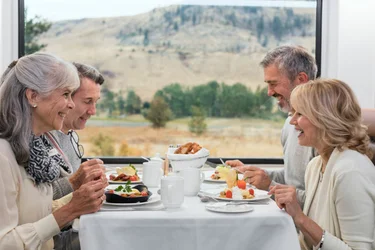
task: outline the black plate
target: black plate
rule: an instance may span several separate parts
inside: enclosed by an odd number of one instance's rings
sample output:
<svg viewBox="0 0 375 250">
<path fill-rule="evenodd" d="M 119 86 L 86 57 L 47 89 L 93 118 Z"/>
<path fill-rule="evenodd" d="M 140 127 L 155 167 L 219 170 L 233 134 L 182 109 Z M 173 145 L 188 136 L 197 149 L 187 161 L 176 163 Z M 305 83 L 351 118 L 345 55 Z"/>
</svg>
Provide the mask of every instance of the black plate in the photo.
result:
<svg viewBox="0 0 375 250">
<path fill-rule="evenodd" d="M 123 197 L 119 195 L 111 193 L 110 194 L 107 190 L 105 193 L 106 197 L 106 201 L 112 203 L 129 203 L 146 202 L 152 194 L 145 185 L 137 185 L 131 188 L 136 189 L 140 191 L 140 192 L 146 189 L 148 194 L 147 196 L 133 197 Z"/>
</svg>

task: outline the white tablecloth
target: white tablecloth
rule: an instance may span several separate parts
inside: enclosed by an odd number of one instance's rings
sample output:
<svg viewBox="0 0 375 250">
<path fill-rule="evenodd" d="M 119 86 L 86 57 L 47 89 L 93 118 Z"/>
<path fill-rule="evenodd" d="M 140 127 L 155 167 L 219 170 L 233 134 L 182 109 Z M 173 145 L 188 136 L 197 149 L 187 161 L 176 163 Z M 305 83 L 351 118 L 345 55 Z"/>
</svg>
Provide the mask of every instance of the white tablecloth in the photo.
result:
<svg viewBox="0 0 375 250">
<path fill-rule="evenodd" d="M 157 249 L 170 250 L 242 250 L 246 249 L 263 250 L 283 249 L 288 250 L 300 249 L 296 229 L 290 216 L 285 212 L 279 209 L 273 201 L 266 205 L 255 205 L 253 212 L 232 214 L 211 212 L 205 209 L 206 204 L 201 202 L 198 197 L 185 197 L 182 207 L 176 210 L 148 211 L 122 211 L 100 212 L 82 216 L 80 220 L 79 233 L 82 250 L 113 250 L 117 249 L 136 250 L 153 250 Z"/>
</svg>

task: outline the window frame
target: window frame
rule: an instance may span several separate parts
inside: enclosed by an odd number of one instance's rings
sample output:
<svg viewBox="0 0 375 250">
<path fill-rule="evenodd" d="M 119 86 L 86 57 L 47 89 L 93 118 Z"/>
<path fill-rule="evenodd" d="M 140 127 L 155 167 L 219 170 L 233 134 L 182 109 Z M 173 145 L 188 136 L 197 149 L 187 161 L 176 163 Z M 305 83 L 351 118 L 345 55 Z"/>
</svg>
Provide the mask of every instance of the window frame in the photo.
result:
<svg viewBox="0 0 375 250">
<path fill-rule="evenodd" d="M 321 63 L 322 55 L 321 57 L 322 47 L 322 29 L 323 7 L 323 0 L 316 0 L 316 20 L 315 53 L 315 58 L 318 68 L 317 77 L 320 77 L 321 73 Z M 25 47 L 24 45 L 25 41 L 24 37 L 25 29 L 25 17 L 24 13 L 25 9 L 24 0 L 18 0 L 18 58 L 24 56 Z M 103 160 L 104 164 L 141 164 L 146 161 L 140 157 L 112 157 L 104 156 L 99 158 Z M 246 164 L 278 165 L 283 165 L 284 161 L 283 158 L 243 158 L 233 157 L 239 160 Z M 223 158 L 213 157 L 206 160 L 215 164 L 221 164 L 221 159 L 225 161 L 227 160 L 231 160 L 234 158 Z M 83 162 L 87 160 L 85 156 L 82 160 Z"/>
</svg>

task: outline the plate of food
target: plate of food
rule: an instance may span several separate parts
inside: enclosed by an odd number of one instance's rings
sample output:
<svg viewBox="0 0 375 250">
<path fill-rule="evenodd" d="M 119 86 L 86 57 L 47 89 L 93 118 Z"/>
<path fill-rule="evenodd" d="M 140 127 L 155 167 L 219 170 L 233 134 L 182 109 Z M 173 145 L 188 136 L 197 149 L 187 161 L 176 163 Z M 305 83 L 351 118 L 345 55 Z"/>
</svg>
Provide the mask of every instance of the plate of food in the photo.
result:
<svg viewBox="0 0 375 250">
<path fill-rule="evenodd" d="M 214 172 L 210 171 L 205 172 L 205 177 L 204 181 L 206 182 L 221 183 L 226 183 L 226 179 L 230 169 L 232 168 L 229 166 L 224 165 L 220 165 L 216 167 Z M 237 179 L 242 179 L 243 177 L 243 175 L 241 174 L 237 174 Z"/>
<path fill-rule="evenodd" d="M 234 187 L 230 188 L 226 188 L 220 192 L 219 196 L 213 197 L 217 199 L 217 200 L 230 201 L 242 201 L 240 202 L 247 201 L 256 201 L 268 199 L 272 196 L 267 194 L 269 193 L 268 192 L 263 190 L 255 189 L 252 188 L 248 189 L 242 189 L 237 186 Z"/>
<path fill-rule="evenodd" d="M 225 173 L 225 180 L 228 187 L 223 188 L 219 188 L 207 190 L 208 192 L 205 191 L 208 195 L 218 200 L 231 201 L 255 201 L 267 199 L 271 197 L 267 191 L 260 190 L 253 187 L 251 185 L 250 189 L 248 185 L 244 180 L 239 180 L 237 171 L 231 168 L 230 169 L 220 173 L 220 174 Z"/>
<path fill-rule="evenodd" d="M 138 172 L 134 166 L 130 164 L 131 165 L 120 168 L 118 166 L 115 171 L 111 171 L 107 173 L 107 178 L 109 183 L 114 184 L 125 184 L 129 181 L 133 184 L 137 184 L 142 183 L 138 174 Z"/>
<path fill-rule="evenodd" d="M 151 199 L 153 193 L 148 190 L 147 186 L 143 185 L 130 186 L 130 181 L 124 185 L 120 185 L 116 187 L 112 187 L 108 189 L 107 188 L 105 192 L 106 198 L 104 204 L 109 205 L 123 205 L 125 204 L 130 205 L 134 205 L 147 204 L 158 201 L 155 199 Z M 159 199 L 160 201 L 160 196 Z"/>
</svg>

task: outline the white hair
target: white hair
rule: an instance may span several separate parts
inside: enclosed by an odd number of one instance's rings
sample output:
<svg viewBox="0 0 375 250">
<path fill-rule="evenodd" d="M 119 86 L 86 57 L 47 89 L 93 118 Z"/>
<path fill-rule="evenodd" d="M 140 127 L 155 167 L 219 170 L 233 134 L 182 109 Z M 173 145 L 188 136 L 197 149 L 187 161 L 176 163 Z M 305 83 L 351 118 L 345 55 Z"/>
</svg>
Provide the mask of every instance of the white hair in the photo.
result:
<svg viewBox="0 0 375 250">
<path fill-rule="evenodd" d="M 25 165 L 29 159 L 29 145 L 32 134 L 31 107 L 26 96 L 26 90 L 30 89 L 35 91 L 43 97 L 47 97 L 54 91 L 58 89 L 67 88 L 73 91 L 79 87 L 79 78 L 76 68 L 70 63 L 50 54 L 38 52 L 21 58 L 11 64 L 1 77 L 0 96 L 0 138 L 6 139 L 10 144 L 18 162 L 21 165 Z"/>
</svg>

